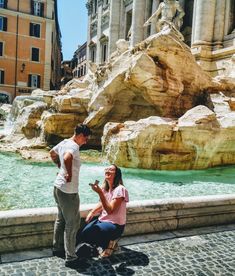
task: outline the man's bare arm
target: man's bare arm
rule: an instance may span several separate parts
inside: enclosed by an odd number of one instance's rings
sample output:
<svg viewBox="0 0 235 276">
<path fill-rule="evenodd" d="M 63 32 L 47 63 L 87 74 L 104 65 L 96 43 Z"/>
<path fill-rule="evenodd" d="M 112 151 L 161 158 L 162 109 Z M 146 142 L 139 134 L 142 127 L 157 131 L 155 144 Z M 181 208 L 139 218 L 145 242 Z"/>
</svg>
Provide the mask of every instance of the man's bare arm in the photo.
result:
<svg viewBox="0 0 235 276">
<path fill-rule="evenodd" d="M 73 156 L 72 154 L 67 152 L 67 153 L 64 154 L 64 162 L 67 173 L 67 175 L 65 177 L 67 181 L 67 182 L 71 182 L 72 176 L 72 166 Z"/>
<path fill-rule="evenodd" d="M 60 168 L 61 165 L 60 162 L 59 156 L 53 149 L 49 151 L 50 155 L 50 156 L 53 162 Z"/>
<path fill-rule="evenodd" d="M 153 20 L 156 20 L 157 22 L 159 15 L 160 17 L 160 15 L 162 11 L 162 4 L 161 2 L 158 8 L 150 17 L 144 24 L 143 26 L 146 27 L 150 24 L 151 24 Z"/>
</svg>

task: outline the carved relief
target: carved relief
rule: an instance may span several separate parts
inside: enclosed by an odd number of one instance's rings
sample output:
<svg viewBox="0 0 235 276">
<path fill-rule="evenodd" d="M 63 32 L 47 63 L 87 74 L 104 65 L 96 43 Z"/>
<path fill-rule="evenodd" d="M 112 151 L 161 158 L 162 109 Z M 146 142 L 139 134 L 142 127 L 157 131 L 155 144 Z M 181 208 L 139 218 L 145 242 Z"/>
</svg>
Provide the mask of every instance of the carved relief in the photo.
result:
<svg viewBox="0 0 235 276">
<path fill-rule="evenodd" d="M 86 7 L 88 11 L 88 15 L 91 15 L 92 13 L 92 1 L 90 0 L 86 3 Z"/>
<path fill-rule="evenodd" d="M 109 23 L 109 14 L 105 14 L 107 15 L 102 16 L 101 23 L 102 26 L 110 24 Z"/>
<path fill-rule="evenodd" d="M 125 7 L 126 6 L 130 5 L 133 1 L 134 0 L 123 0 L 124 2 Z"/>
<path fill-rule="evenodd" d="M 92 36 L 96 35 L 97 31 L 97 22 L 98 21 L 94 22 L 90 25 L 91 36 Z"/>
<path fill-rule="evenodd" d="M 103 0 L 98 0 L 98 6 L 102 5 L 103 4 Z"/>
</svg>

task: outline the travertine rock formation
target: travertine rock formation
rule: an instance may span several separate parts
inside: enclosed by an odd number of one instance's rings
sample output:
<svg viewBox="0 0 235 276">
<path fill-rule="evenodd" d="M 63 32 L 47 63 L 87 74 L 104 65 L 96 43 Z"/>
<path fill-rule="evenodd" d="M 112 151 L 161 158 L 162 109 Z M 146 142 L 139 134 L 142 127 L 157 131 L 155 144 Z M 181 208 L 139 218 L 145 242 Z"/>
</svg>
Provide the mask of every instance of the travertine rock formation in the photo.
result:
<svg viewBox="0 0 235 276">
<path fill-rule="evenodd" d="M 10 112 L 12 106 L 9 104 L 3 104 L 1 105 L 0 103 L 0 120 L 6 120 L 6 119 Z"/>
<path fill-rule="evenodd" d="M 188 47 L 181 41 L 170 35 L 161 35 L 157 34 L 147 39 L 138 45 L 134 49 L 125 52 L 118 57 L 113 63 L 108 78 L 103 80 L 102 85 L 98 85 L 97 93 L 94 93 L 89 105 L 89 115 L 86 121 L 91 127 L 95 128 L 103 126 L 107 121 L 122 122 L 126 120 L 136 120 L 154 115 L 170 117 L 178 117 L 184 114 L 188 110 L 198 104 L 204 104 L 210 106 L 211 103 L 207 95 L 206 90 L 213 85 L 212 79 L 197 65 Z"/>
<path fill-rule="evenodd" d="M 90 64 L 88 73 L 83 81 L 73 79 L 59 91 L 48 91 L 36 90 L 31 97 L 17 97 L 13 105 L 12 116 L 17 123 L 14 132 L 30 139 L 23 142 L 22 137 L 19 143 L 21 147 L 31 145 L 55 144 L 62 139 L 72 135 L 74 126 L 78 123 L 84 122 L 92 128 L 94 134 L 90 142 L 89 146 L 100 146 L 102 134 L 103 146 L 109 160 L 122 166 L 161 169 L 182 169 L 205 168 L 217 165 L 235 163 L 233 143 L 235 144 L 234 136 L 235 108 L 235 84 L 233 68 L 234 62 L 232 57 L 225 75 L 212 79 L 196 62 L 189 49 L 178 37 L 177 33 L 169 29 L 163 31 L 150 37 L 133 48 L 127 48 L 127 43 L 123 41 L 118 42 L 118 50 L 111 58 L 109 63 L 101 65 Z"/>
<path fill-rule="evenodd" d="M 42 140 L 46 140 L 48 144 L 54 144 L 58 143 L 62 139 L 67 138 L 72 136 L 74 131 L 74 127 L 79 123 L 82 123 L 86 117 L 86 116 L 80 114 L 74 113 L 53 113 L 46 111 L 42 114 L 40 123 L 41 133 Z"/>
<path fill-rule="evenodd" d="M 148 169 L 175 170 L 202 169 L 219 165 L 235 164 L 235 120 L 227 120 L 226 124 L 222 122 L 225 118 L 217 119 L 216 114 L 204 106 L 198 106 L 186 112 L 178 121 L 154 116 L 134 122 L 125 122 L 124 124 L 108 123 L 105 127 L 103 139 L 102 139 L 105 152 L 109 161 L 118 165 L 126 167 L 136 167 Z"/>
</svg>

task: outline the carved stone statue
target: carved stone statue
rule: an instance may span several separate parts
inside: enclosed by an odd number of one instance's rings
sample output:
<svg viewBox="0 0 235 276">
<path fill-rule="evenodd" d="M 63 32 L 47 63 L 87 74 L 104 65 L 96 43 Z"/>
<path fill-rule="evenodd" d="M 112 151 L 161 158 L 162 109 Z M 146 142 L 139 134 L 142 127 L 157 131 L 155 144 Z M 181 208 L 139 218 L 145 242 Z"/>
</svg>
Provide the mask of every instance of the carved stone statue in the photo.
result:
<svg viewBox="0 0 235 276">
<path fill-rule="evenodd" d="M 224 67 L 224 76 L 231 78 L 233 78 L 235 81 L 235 54 L 233 54 L 231 58 L 231 60 L 227 61 L 226 61 L 223 63 Z"/>
<path fill-rule="evenodd" d="M 165 1 L 160 3 L 158 8 L 146 22 L 144 23 L 144 27 L 148 26 L 150 24 L 154 21 L 156 21 L 156 31 L 158 32 L 162 30 L 164 26 L 169 25 L 168 23 L 173 23 L 176 29 L 179 30 L 183 23 L 182 19 L 185 14 L 184 10 L 183 9 L 180 5 L 178 1 L 174 0 L 163 0 Z"/>
</svg>

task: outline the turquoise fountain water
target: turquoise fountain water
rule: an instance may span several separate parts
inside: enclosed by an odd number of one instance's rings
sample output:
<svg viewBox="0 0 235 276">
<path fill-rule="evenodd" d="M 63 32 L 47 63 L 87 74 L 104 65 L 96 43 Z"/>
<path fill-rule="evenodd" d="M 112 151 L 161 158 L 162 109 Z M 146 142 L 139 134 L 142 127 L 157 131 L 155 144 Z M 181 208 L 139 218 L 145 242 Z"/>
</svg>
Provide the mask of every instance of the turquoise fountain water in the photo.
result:
<svg viewBox="0 0 235 276">
<path fill-rule="evenodd" d="M 205 195 L 228 194 L 235 193 L 235 185 L 234 183 L 235 167 L 230 167 L 216 168 L 198 171 L 157 171 L 134 169 L 122 169 L 123 173 L 124 184 L 128 188 L 131 200 L 155 199 L 177 197 Z M 51 163 L 34 163 L 22 160 L 21 157 L 15 154 L 4 153 L 0 153 L 0 166 L 1 170 L 0 177 L 0 210 L 30 208 L 55 206 L 53 195 L 53 182 L 56 176 L 58 169 Z M 92 191 L 88 184 L 96 179 L 103 181 L 103 172 L 106 164 L 83 163 L 81 168 L 80 181 L 80 194 L 81 204 L 92 203 L 97 202 L 98 198 L 96 194 Z"/>
</svg>

